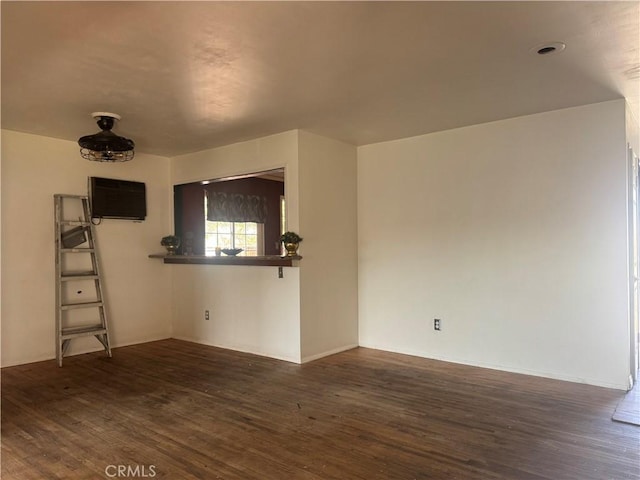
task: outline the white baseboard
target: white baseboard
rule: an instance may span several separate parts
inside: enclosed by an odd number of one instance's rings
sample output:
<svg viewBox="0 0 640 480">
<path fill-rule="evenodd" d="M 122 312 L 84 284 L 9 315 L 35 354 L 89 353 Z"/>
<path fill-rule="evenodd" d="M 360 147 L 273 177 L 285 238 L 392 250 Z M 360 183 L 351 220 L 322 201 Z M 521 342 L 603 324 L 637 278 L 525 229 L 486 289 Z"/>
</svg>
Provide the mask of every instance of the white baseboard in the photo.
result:
<svg viewBox="0 0 640 480">
<path fill-rule="evenodd" d="M 26 359 L 14 360 L 2 365 L 2 368 L 46 361 L 55 360 L 55 351 L 51 354 Z M 158 337 L 154 337 L 147 339 L 115 344 L 111 344 L 112 349 L 157 341 L 169 339 L 172 336 L 160 336 Z M 63 358 L 68 358 L 89 353 L 99 352 L 104 351 L 104 348 L 98 343 L 96 347 L 85 348 L 68 354 Z"/>
<path fill-rule="evenodd" d="M 210 346 L 223 349 L 256 355 L 292 363 L 301 364 L 300 360 L 297 358 L 267 353 L 241 347 L 217 344 L 213 342 L 182 336 L 174 336 L 172 338 L 193 343 Z"/>
<path fill-rule="evenodd" d="M 560 374 L 555 372 L 537 371 L 487 363 L 483 362 L 475 362 L 464 359 L 455 358 L 433 355 L 429 355 L 424 352 L 413 351 L 393 348 L 373 344 L 361 343 L 361 347 L 396 353 L 452 363 L 501 371 L 564 381 L 620 390 L 628 390 L 626 385 L 602 381 L 597 379 Z"/>
<path fill-rule="evenodd" d="M 305 363 L 309 362 L 328 356 L 333 355 L 338 353 L 356 348 L 360 345 L 357 344 L 348 344 L 350 345 L 343 346 L 327 351 L 321 353 L 303 357 L 301 363 Z"/>
</svg>

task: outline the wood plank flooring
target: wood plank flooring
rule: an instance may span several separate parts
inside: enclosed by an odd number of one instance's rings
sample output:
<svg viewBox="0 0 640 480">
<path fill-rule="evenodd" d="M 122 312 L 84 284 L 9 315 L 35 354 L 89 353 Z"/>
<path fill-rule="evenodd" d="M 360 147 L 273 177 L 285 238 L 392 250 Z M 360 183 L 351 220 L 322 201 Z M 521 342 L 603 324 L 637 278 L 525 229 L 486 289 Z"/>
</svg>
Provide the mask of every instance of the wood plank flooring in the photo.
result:
<svg viewBox="0 0 640 480">
<path fill-rule="evenodd" d="M 612 413 L 625 392 L 447 363 L 359 348 L 300 366 L 276 360 L 174 340 L 169 340 L 115 349 L 112 360 L 99 353 L 67 358 L 61 369 L 52 361 L 2 369 L 2 480 L 137 478 L 178 479 L 317 479 L 616 480 L 640 478 L 640 427 L 611 421 Z"/>
<path fill-rule="evenodd" d="M 636 384 L 632 390 L 626 393 L 623 399 L 618 404 L 612 418 L 613 420 L 640 426 L 640 387 Z"/>
</svg>

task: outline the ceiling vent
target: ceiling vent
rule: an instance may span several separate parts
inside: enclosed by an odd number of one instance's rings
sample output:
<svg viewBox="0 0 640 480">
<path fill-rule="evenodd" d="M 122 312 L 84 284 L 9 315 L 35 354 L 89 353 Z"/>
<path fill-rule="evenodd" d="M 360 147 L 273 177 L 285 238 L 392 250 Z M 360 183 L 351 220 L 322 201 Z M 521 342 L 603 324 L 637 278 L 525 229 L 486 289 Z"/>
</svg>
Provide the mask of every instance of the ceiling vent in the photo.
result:
<svg viewBox="0 0 640 480">
<path fill-rule="evenodd" d="M 550 55 L 554 54 L 559 53 L 565 50 L 566 46 L 563 42 L 548 42 L 550 43 L 543 44 L 535 47 L 530 50 L 538 55 Z"/>
</svg>

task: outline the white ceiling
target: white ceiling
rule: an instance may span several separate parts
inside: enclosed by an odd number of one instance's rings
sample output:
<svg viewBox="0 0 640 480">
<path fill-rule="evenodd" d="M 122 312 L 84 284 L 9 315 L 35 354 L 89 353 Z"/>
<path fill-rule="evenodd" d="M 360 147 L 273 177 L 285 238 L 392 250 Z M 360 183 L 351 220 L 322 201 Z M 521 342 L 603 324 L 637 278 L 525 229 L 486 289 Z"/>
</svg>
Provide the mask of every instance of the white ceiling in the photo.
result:
<svg viewBox="0 0 640 480">
<path fill-rule="evenodd" d="M 113 130 L 136 141 L 138 151 L 168 156 L 205 149 L 296 128 L 304 129 L 357 145 L 366 144 L 555 109 L 627 97 L 637 116 L 640 99 L 640 11 L 638 2 L 280 2 L 2 2 L 2 128 L 73 140 L 99 130 L 89 114 L 94 111 L 118 112 L 124 118 Z M 556 40 L 568 45 L 562 53 L 542 57 L 529 51 L 535 46 Z"/>
</svg>

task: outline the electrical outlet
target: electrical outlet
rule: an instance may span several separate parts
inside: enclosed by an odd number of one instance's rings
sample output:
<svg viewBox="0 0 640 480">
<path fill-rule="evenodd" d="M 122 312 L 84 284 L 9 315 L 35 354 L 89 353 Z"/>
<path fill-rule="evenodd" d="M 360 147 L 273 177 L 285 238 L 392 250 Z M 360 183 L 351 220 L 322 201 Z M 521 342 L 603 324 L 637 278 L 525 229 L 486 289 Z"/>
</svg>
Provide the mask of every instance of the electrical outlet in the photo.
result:
<svg viewBox="0 0 640 480">
<path fill-rule="evenodd" d="M 205 310 L 204 318 L 208 321 L 210 318 L 209 310 Z"/>
<path fill-rule="evenodd" d="M 439 319 L 435 318 L 433 323 L 434 325 L 434 330 L 439 331 L 441 330 L 441 319 Z"/>
</svg>

